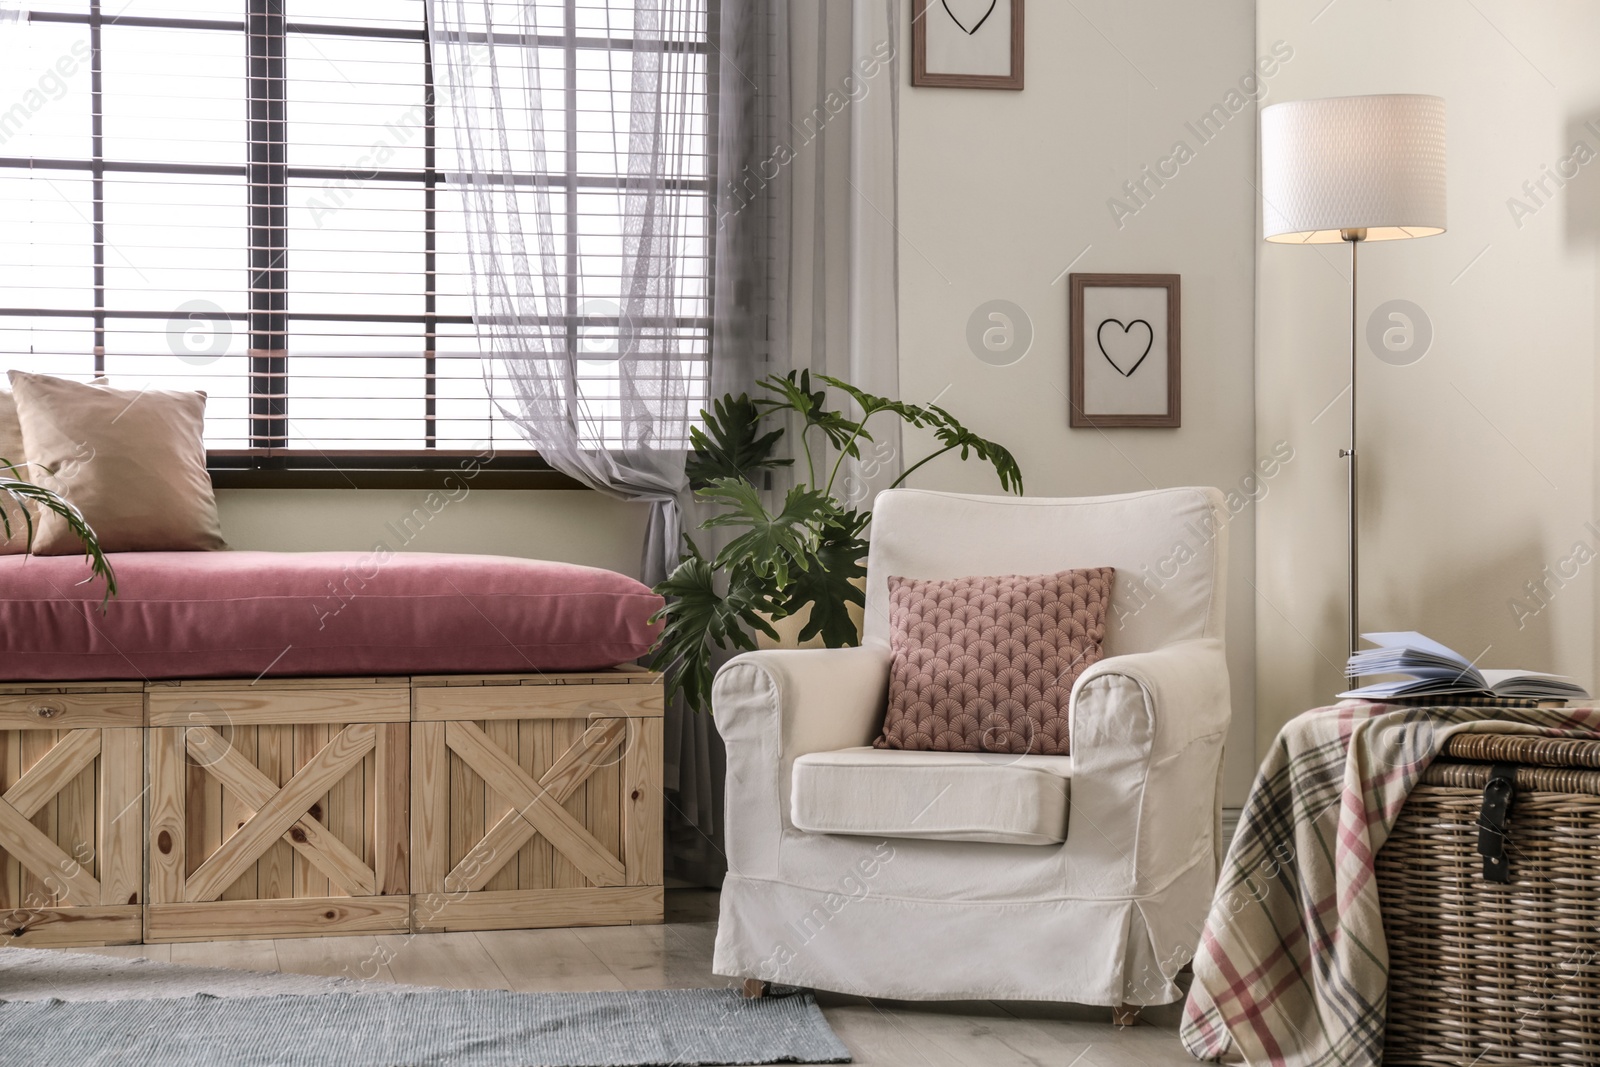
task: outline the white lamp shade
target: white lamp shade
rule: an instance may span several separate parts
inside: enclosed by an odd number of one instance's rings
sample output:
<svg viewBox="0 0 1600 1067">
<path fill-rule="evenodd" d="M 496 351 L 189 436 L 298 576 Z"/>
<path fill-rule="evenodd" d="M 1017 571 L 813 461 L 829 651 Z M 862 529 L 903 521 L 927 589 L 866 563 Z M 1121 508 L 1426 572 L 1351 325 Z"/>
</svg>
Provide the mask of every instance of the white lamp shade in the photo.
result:
<svg viewBox="0 0 1600 1067">
<path fill-rule="evenodd" d="M 1271 105 L 1261 112 L 1262 191 L 1264 236 L 1269 241 L 1283 243 L 1333 243 L 1341 240 L 1341 230 L 1364 229 L 1366 241 L 1389 240 L 1436 235 L 1446 229 L 1445 112 L 1443 99 L 1431 95 L 1389 94 L 1296 101 Z"/>
</svg>

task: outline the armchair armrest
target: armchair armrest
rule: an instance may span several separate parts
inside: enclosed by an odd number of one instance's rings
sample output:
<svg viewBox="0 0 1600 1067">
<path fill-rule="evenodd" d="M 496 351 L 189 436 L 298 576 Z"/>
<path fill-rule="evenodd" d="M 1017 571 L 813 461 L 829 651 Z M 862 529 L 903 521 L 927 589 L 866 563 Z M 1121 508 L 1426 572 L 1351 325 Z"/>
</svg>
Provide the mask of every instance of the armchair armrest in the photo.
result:
<svg viewBox="0 0 1600 1067">
<path fill-rule="evenodd" d="M 1107 658 L 1087 669 L 1074 686 L 1069 717 L 1073 766 L 1069 845 L 1126 880 L 1126 890 L 1142 896 L 1158 890 L 1202 856 L 1217 864 L 1222 745 L 1231 715 L 1228 672 L 1222 641 L 1208 638 L 1178 642 L 1155 651 Z"/>
<path fill-rule="evenodd" d="M 1071 750 L 1075 756 L 1097 746 L 1127 739 L 1125 709 L 1111 705 L 1129 703 L 1136 688 L 1141 699 L 1131 702 L 1144 705 L 1152 717 L 1152 743 L 1161 751 L 1176 751 L 1195 739 L 1226 731 L 1231 717 L 1229 680 L 1223 643 L 1216 638 L 1180 641 L 1155 651 L 1108 657 L 1091 666 L 1077 679 L 1071 699 Z M 1155 708 L 1172 708 L 1176 714 L 1155 715 Z M 1123 699 L 1108 702 L 1112 693 Z"/>
<path fill-rule="evenodd" d="M 743 654 L 727 662 L 717 674 L 712 693 L 713 718 L 728 750 L 725 811 L 727 854 L 731 871 L 748 875 L 775 874 L 781 833 L 789 827 L 789 796 L 792 762 L 802 754 L 868 745 L 880 728 L 887 701 L 890 657 L 887 646 L 877 642 L 853 649 L 767 650 Z"/>
</svg>

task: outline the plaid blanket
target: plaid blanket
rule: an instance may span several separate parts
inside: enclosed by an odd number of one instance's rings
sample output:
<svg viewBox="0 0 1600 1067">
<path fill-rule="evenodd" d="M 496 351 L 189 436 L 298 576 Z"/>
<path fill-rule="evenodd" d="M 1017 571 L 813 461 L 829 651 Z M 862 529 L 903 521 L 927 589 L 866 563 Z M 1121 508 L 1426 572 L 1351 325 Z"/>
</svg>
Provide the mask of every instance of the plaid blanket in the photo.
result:
<svg viewBox="0 0 1600 1067">
<path fill-rule="evenodd" d="M 1590 706 L 1555 708 L 1484 706 L 1415 707 L 1348 702 L 1304 714 L 1285 726 L 1263 763 L 1236 831 L 1193 965 L 1194 977 L 1181 1028 L 1182 1041 L 1195 1058 L 1216 1060 L 1236 1049 L 1248 1063 L 1306 1067 L 1361 1067 L 1382 1061 L 1388 981 L 1388 960 L 1373 864 L 1410 791 L 1453 732 L 1473 730 L 1600 737 L 1600 710 Z"/>
</svg>

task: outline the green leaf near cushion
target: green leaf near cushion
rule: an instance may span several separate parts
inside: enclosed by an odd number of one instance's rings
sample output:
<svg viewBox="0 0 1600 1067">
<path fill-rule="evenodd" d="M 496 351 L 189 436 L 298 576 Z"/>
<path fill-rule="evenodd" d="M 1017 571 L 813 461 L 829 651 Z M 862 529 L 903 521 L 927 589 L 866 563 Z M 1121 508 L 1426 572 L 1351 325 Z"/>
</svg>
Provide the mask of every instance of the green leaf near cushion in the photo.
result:
<svg viewBox="0 0 1600 1067">
<path fill-rule="evenodd" d="M 868 550 L 867 541 L 860 536 L 870 519 L 870 513 L 846 510 L 824 522 L 820 538 L 805 567 L 795 574 L 784 599 L 785 614 L 795 614 L 809 605 L 811 614 L 797 638 L 802 643 L 820 635 L 829 648 L 849 647 L 858 644 L 860 635 L 848 608 L 851 604 L 865 608 L 864 592 L 854 582 L 866 576 L 865 558 Z"/>
<path fill-rule="evenodd" d="M 687 555 L 656 591 L 668 598 L 668 604 L 651 620 L 666 622 L 655 649 L 651 666 L 666 673 L 669 699 L 681 694 L 690 708 L 708 708 L 713 677 L 711 655 L 713 646 L 748 651 L 757 647 L 751 633 L 759 630 L 777 640 L 778 635 L 759 613 L 776 607 L 762 599 L 758 591 L 738 582 L 724 598 L 715 589 L 715 569 L 686 538 Z"/>
<path fill-rule="evenodd" d="M 795 487 L 789 491 L 781 511 L 775 516 L 766 510 L 755 487 L 740 479 L 718 479 L 697 495 L 728 510 L 704 522 L 703 527 L 743 527 L 747 530 L 728 544 L 716 558 L 713 568 L 720 570 L 741 567 L 762 578 L 771 577 L 780 592 L 789 585 L 791 569 L 806 569 L 818 539 L 815 523 L 837 512 L 837 505 L 823 492 L 803 487 Z"/>
</svg>

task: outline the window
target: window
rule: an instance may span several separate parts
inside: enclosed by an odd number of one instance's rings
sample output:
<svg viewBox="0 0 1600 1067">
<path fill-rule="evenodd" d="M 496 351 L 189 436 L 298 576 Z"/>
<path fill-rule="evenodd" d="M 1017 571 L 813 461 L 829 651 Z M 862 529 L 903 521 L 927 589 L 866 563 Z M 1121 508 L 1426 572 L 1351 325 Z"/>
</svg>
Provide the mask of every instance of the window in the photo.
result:
<svg viewBox="0 0 1600 1067">
<path fill-rule="evenodd" d="M 61 0 L 32 5 L 21 26 L 0 26 L 0 58 L 8 58 L 0 102 L 0 367 L 208 392 L 207 442 L 216 468 L 382 457 L 408 464 L 463 452 L 527 450 L 517 431 L 498 415 L 478 363 L 461 215 L 448 179 L 448 130 L 438 127 L 422 0 L 117 0 Z M 567 336 L 596 358 L 582 363 L 587 395 L 605 398 L 614 363 L 620 249 L 618 157 L 627 150 L 628 4 L 600 0 L 526 0 L 539 5 L 545 85 L 565 106 L 546 113 L 552 174 L 514 176 L 549 183 L 566 204 Z M 709 41 L 710 10 L 694 43 L 708 114 L 688 149 L 698 178 L 680 184 L 688 217 L 681 295 L 684 352 L 703 381 L 708 367 L 711 218 Z"/>
</svg>

